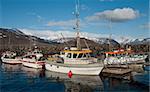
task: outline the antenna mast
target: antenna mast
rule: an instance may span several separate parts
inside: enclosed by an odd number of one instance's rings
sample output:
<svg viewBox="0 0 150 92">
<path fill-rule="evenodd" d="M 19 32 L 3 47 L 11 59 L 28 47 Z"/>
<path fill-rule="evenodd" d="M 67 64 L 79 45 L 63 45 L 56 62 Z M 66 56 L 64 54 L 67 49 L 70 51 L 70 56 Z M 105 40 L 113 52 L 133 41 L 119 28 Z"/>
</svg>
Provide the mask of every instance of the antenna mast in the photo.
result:
<svg viewBox="0 0 150 92">
<path fill-rule="evenodd" d="M 108 38 L 109 44 L 109 51 L 113 50 L 112 49 L 112 46 L 110 40 L 111 42 L 112 36 L 112 32 L 109 36 L 109 40 Z M 112 29 L 112 17 L 110 15 L 110 19 L 109 28 L 111 32 Z"/>
<path fill-rule="evenodd" d="M 81 50 L 80 39 L 80 35 L 79 22 L 79 0 L 76 0 L 76 4 L 75 8 L 76 8 L 75 14 L 76 18 L 76 28 L 75 28 L 77 32 L 77 39 L 76 37 L 77 41 L 77 49 L 80 50 Z"/>
</svg>

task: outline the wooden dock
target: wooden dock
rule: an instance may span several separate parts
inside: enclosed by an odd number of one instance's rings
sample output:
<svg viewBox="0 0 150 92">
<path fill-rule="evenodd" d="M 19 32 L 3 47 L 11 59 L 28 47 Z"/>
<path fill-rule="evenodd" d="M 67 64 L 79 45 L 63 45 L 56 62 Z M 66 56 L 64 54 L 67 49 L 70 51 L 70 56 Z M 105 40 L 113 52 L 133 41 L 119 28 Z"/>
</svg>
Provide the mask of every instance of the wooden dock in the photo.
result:
<svg viewBox="0 0 150 92">
<path fill-rule="evenodd" d="M 106 68 L 101 72 L 104 73 L 109 73 L 118 75 L 122 75 L 128 73 L 132 72 L 131 71 L 131 69 L 118 68 Z"/>
<path fill-rule="evenodd" d="M 105 66 L 105 68 L 107 68 L 114 69 L 112 68 L 119 69 L 131 69 L 132 72 L 142 72 L 143 70 L 143 65 L 146 65 L 148 63 L 143 64 L 145 63 L 140 64 L 136 64 L 134 63 L 132 64 L 110 64 Z"/>
<path fill-rule="evenodd" d="M 150 62 L 146 62 L 142 65 L 150 66 Z"/>
<path fill-rule="evenodd" d="M 130 80 L 131 78 L 131 74 L 132 70 L 128 68 L 104 68 L 102 72 L 102 75 L 106 77 L 113 77 L 122 79 L 126 79 Z"/>
<path fill-rule="evenodd" d="M 107 67 L 105 68 L 129 68 L 129 66 L 124 64 L 120 65 L 122 64 L 112 64 L 114 65 L 110 64 L 105 66 Z"/>
</svg>

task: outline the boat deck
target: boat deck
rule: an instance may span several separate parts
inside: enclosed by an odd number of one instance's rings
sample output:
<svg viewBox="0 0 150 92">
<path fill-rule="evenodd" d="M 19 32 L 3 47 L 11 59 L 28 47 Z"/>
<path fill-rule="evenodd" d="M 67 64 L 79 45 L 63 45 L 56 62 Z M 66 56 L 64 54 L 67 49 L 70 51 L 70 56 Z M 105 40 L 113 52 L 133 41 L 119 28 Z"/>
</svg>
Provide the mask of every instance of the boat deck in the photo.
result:
<svg viewBox="0 0 150 92">
<path fill-rule="evenodd" d="M 81 67 L 79 68 L 85 67 L 89 67 L 87 68 L 92 67 L 101 67 L 99 66 L 103 67 L 104 66 L 103 62 L 100 62 L 88 64 L 70 64 L 58 63 L 51 61 L 46 61 L 47 64 L 55 65 L 59 66 L 70 67 Z"/>
</svg>

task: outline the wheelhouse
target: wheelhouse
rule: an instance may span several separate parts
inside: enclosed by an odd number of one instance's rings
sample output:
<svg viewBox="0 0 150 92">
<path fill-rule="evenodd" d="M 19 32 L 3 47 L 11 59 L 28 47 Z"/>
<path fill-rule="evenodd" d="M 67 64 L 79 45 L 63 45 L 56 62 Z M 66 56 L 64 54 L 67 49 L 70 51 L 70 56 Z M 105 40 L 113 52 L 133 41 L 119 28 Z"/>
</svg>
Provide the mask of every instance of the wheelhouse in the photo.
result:
<svg viewBox="0 0 150 92">
<path fill-rule="evenodd" d="M 93 52 L 90 50 L 63 50 L 65 51 L 61 52 L 61 55 L 64 55 L 64 57 L 69 58 L 77 58 L 75 59 L 80 58 L 89 58 L 91 53 Z"/>
</svg>

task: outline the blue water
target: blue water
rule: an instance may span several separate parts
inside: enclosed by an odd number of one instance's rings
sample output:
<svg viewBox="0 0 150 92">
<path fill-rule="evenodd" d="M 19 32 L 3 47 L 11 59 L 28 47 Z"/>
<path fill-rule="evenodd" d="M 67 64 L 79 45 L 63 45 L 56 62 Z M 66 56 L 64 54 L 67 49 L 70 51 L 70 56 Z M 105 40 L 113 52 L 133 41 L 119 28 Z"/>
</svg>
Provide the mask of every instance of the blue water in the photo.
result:
<svg viewBox="0 0 150 92">
<path fill-rule="evenodd" d="M 145 66 L 144 69 L 146 71 L 150 71 L 150 66 Z"/>
<path fill-rule="evenodd" d="M 0 92 L 111 92 L 148 92 L 150 87 L 149 84 L 146 83 L 142 80 L 145 80 L 149 82 L 149 76 L 147 72 L 143 74 L 135 76 L 134 77 L 135 80 L 127 80 L 112 78 L 100 76 L 83 76 L 73 75 L 72 78 L 68 78 L 67 74 L 63 74 L 57 73 L 41 70 L 29 68 L 25 67 L 21 65 L 15 65 L 1 64 L 0 68 L 1 72 L 0 77 Z M 140 79 L 139 77 L 140 75 Z"/>
</svg>

